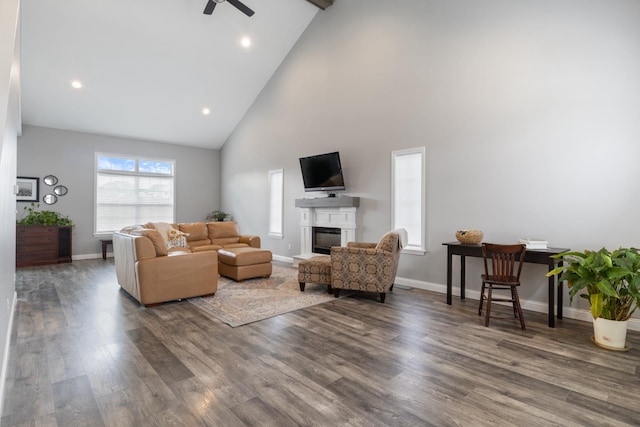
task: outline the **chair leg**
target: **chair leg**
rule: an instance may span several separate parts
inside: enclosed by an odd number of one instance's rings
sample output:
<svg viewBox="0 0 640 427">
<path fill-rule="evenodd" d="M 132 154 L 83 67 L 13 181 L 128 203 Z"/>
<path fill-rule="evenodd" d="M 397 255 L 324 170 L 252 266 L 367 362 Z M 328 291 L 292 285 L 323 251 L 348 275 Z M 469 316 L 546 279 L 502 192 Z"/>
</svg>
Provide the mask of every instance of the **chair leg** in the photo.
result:
<svg viewBox="0 0 640 427">
<path fill-rule="evenodd" d="M 333 288 L 334 292 L 335 299 L 336 298 L 338 298 L 340 293 L 340 289 L 338 288 Z"/>
<path fill-rule="evenodd" d="M 485 297 L 485 284 L 483 281 L 480 294 L 480 300 L 479 304 L 478 315 L 481 315 L 482 313 L 483 304 Z"/>
<path fill-rule="evenodd" d="M 512 304 L 513 308 L 514 318 L 518 318 L 518 313 L 516 305 L 517 293 L 516 289 L 513 285 L 510 289 L 511 290 L 511 294 Z"/>
<path fill-rule="evenodd" d="M 304 292 L 306 283 L 304 282 L 299 282 L 300 291 L 303 292 Z"/>
<path fill-rule="evenodd" d="M 490 315 L 491 304 L 492 292 L 492 288 L 491 284 L 488 285 L 487 294 L 487 304 L 485 316 L 485 327 L 489 327 Z"/>
<path fill-rule="evenodd" d="M 380 302 L 383 303 L 385 302 L 386 293 L 383 292 L 379 294 L 380 296 Z"/>
<path fill-rule="evenodd" d="M 514 286 L 513 288 L 514 298 L 514 304 L 517 311 L 521 326 L 522 330 L 526 330 L 525 324 L 521 307 L 517 290 Z"/>
</svg>

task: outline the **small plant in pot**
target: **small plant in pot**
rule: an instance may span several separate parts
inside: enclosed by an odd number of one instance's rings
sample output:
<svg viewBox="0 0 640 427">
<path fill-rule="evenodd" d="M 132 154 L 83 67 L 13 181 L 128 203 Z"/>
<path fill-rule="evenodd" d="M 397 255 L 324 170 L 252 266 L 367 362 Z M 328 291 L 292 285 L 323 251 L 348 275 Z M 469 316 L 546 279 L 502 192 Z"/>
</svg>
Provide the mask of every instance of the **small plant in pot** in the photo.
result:
<svg viewBox="0 0 640 427">
<path fill-rule="evenodd" d="M 229 214 L 221 210 L 216 210 L 212 212 L 211 212 L 206 216 L 206 220 L 211 221 L 211 220 L 216 221 L 224 221 L 229 215 Z"/>
<path fill-rule="evenodd" d="M 559 282 L 568 281 L 570 302 L 576 294 L 588 301 L 594 324 L 594 342 L 601 347 L 614 350 L 625 350 L 627 322 L 640 304 L 640 251 L 635 248 L 620 248 L 611 252 L 603 247 L 598 251 L 586 250 L 582 252 L 576 251 L 566 252 L 552 257 L 562 260 L 563 264 L 549 272 L 546 276 L 559 275 Z"/>
</svg>

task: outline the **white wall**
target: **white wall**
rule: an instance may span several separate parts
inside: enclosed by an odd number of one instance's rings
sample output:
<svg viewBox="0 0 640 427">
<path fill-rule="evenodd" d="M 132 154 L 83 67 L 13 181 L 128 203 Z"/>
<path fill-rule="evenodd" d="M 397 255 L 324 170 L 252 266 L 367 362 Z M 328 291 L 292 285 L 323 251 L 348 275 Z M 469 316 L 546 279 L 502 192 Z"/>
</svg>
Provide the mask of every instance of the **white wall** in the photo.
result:
<svg viewBox="0 0 640 427">
<path fill-rule="evenodd" d="M 177 145 L 152 142 L 24 125 L 24 131 L 18 141 L 18 157 L 17 170 L 18 176 L 40 177 L 40 209 L 57 211 L 69 216 L 75 224 L 73 236 L 73 258 L 94 257 L 101 252 L 101 246 L 94 232 L 95 153 L 100 152 L 169 159 L 176 159 L 176 222 L 203 221 L 208 213 L 219 207 L 220 189 L 219 150 L 188 147 Z M 42 179 L 49 173 L 58 177 L 59 183 L 68 187 L 68 194 L 59 198 L 55 205 L 47 205 L 41 202 L 45 193 L 53 188 L 43 184 Z M 18 218 L 23 217 L 23 207 L 30 203 L 18 203 Z"/>
<path fill-rule="evenodd" d="M 16 174 L 16 141 L 20 126 L 20 75 L 19 71 L 20 59 L 19 53 L 20 47 L 19 0 L 3 0 L 0 4 L 0 239 L 2 252 L 0 258 L 0 344 L 2 361 L 0 376 L 0 414 L 4 400 L 4 388 L 9 350 L 13 309 L 15 302 L 15 197 L 13 190 Z"/>
<path fill-rule="evenodd" d="M 491 0 L 485 2 L 406 0 L 392 4 L 382 0 L 341 0 L 317 16 L 222 149 L 222 204 L 244 223 L 259 224 L 265 247 L 288 257 L 299 252 L 299 224 L 294 199 L 304 196 L 297 157 L 340 150 L 349 194 L 362 197 L 358 238 L 375 242 L 390 226 L 390 151 L 425 145 L 427 157 L 427 253 L 426 257 L 403 255 L 398 276 L 420 282 L 442 284 L 446 282 L 446 252 L 441 243 L 454 240 L 455 229 L 481 228 L 487 241 L 510 243 L 521 237 L 545 238 L 554 246 L 578 249 L 640 245 L 636 216 L 640 208 L 640 142 L 640 2 L 632 0 L 586 1 Z M 267 239 L 267 170 L 282 167 L 285 171 L 285 239 Z M 546 280 L 543 266 L 525 265 L 522 298 L 546 303 Z M 468 287 L 478 290 L 479 260 L 468 260 Z"/>
</svg>

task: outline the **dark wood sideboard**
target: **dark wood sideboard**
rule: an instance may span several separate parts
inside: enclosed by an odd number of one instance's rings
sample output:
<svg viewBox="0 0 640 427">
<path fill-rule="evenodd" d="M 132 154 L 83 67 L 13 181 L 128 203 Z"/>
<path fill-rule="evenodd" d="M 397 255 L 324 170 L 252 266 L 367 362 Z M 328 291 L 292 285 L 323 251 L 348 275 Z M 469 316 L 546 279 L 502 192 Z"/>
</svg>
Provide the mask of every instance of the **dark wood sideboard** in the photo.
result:
<svg viewBox="0 0 640 427">
<path fill-rule="evenodd" d="M 69 226 L 17 225 L 16 232 L 16 267 L 25 267 L 52 264 L 71 262 L 72 244 L 72 228 Z"/>
</svg>

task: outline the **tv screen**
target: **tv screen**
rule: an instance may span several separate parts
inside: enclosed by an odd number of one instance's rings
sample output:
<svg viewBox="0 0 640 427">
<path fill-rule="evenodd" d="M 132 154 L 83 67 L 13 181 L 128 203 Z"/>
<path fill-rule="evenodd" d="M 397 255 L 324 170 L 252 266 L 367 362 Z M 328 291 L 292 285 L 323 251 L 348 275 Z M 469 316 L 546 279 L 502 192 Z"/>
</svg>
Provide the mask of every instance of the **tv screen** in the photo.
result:
<svg viewBox="0 0 640 427">
<path fill-rule="evenodd" d="M 300 163 L 305 191 L 324 191 L 343 190 L 345 189 L 339 152 L 323 154 L 300 158 Z"/>
</svg>

